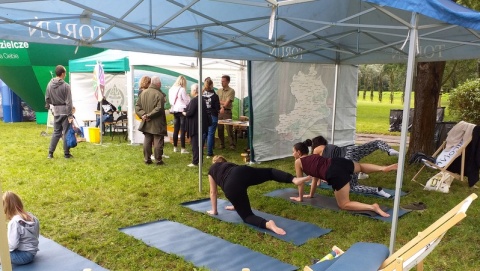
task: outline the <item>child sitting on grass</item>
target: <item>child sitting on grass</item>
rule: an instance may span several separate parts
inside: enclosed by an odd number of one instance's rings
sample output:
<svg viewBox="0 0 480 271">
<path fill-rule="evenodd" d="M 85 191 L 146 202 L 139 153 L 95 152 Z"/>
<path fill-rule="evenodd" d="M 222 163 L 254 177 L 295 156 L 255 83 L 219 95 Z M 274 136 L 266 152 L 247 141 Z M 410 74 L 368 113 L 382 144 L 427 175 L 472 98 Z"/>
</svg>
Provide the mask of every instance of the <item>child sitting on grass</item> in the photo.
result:
<svg viewBox="0 0 480 271">
<path fill-rule="evenodd" d="M 12 264 L 23 265 L 32 262 L 38 250 L 39 238 L 39 221 L 34 215 L 24 210 L 22 202 L 19 196 L 12 192 L 8 191 L 3 194 L 3 205 L 7 220 L 9 220 L 8 225 L 8 242 Z"/>
</svg>

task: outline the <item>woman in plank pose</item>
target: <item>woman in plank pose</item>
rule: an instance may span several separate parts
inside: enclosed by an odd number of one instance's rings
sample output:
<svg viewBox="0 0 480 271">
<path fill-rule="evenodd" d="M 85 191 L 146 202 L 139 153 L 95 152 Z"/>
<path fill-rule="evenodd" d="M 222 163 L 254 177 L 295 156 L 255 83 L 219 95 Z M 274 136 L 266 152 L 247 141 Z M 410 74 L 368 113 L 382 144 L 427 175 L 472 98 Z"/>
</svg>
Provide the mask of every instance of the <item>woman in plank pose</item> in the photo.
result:
<svg viewBox="0 0 480 271">
<path fill-rule="evenodd" d="M 371 204 L 367 204 L 354 201 L 350 201 L 349 197 L 350 189 L 350 180 L 352 174 L 360 172 L 368 173 L 377 172 L 388 172 L 397 169 L 398 165 L 394 164 L 387 166 L 382 166 L 371 164 L 359 163 L 343 158 L 326 158 L 319 155 L 308 155 L 308 143 L 301 142 L 293 145 L 293 155 L 295 159 L 295 169 L 297 177 L 303 176 L 304 173 L 313 177 L 311 189 L 309 195 L 303 195 L 303 183 L 298 186 L 299 193 L 299 197 L 291 197 L 292 200 L 299 201 L 303 201 L 303 197 L 308 198 L 314 197 L 317 183 L 320 179 L 325 180 L 333 189 L 337 203 L 340 209 L 354 211 L 373 211 L 384 217 L 390 216 L 382 210 L 377 203 Z"/>
<path fill-rule="evenodd" d="M 241 166 L 233 163 L 229 163 L 223 156 L 217 155 L 212 158 L 213 164 L 210 168 L 208 174 L 210 186 L 210 196 L 212 209 L 206 212 L 212 215 L 217 215 L 217 184 L 223 190 L 227 199 L 231 202 L 233 206 L 227 206 L 226 210 L 235 210 L 245 223 L 261 228 L 270 230 L 280 235 L 285 235 L 286 231 L 277 226 L 273 220 L 268 221 L 261 217 L 255 215 L 252 211 L 247 192 L 248 187 L 266 182 L 272 180 L 283 183 L 292 183 L 296 185 L 300 185 L 311 178 L 310 176 L 304 177 L 295 177 L 289 173 L 272 168 L 256 168 L 248 166 Z"/>
</svg>

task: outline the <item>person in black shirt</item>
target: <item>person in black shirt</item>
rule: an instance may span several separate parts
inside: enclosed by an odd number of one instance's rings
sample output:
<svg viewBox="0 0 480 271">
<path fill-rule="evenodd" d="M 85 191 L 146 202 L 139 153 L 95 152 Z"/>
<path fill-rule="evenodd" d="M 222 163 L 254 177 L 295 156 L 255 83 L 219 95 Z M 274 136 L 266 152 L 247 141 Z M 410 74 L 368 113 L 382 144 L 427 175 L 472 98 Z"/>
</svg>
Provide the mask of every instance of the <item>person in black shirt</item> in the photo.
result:
<svg viewBox="0 0 480 271">
<path fill-rule="evenodd" d="M 256 168 L 248 166 L 241 166 L 233 163 L 229 163 L 223 156 L 217 155 L 212 158 L 213 164 L 209 170 L 208 174 L 210 186 L 210 196 L 212 209 L 207 212 L 212 215 L 217 215 L 217 185 L 220 186 L 228 200 L 234 205 L 226 207 L 227 210 L 235 210 L 245 223 L 261 228 L 270 230 L 280 235 L 285 235 L 286 231 L 277 226 L 273 220 L 268 221 L 261 217 L 255 215 L 251 208 L 247 192 L 249 186 L 257 185 L 265 182 L 269 180 L 274 180 L 283 183 L 292 183 L 298 186 L 311 178 L 310 176 L 302 177 L 294 177 L 292 174 L 272 168 Z"/>
<path fill-rule="evenodd" d="M 220 103 L 219 96 L 215 92 L 213 86 L 213 81 L 208 77 L 204 81 L 203 95 L 203 99 L 205 100 L 207 108 L 207 112 L 211 120 L 211 124 L 208 128 L 208 133 L 203 134 L 203 142 L 207 141 L 207 158 L 213 157 L 213 150 L 215 139 L 215 135 L 217 127 L 218 121 L 218 116 L 220 109 Z"/>
</svg>

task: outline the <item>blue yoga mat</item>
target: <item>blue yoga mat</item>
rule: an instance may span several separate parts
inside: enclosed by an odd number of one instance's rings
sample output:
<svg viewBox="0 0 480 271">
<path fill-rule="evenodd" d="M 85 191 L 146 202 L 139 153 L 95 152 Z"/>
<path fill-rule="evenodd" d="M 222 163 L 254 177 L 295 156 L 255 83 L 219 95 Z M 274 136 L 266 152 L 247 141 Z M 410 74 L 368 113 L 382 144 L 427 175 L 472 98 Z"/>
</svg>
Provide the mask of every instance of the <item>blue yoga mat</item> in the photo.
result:
<svg viewBox="0 0 480 271">
<path fill-rule="evenodd" d="M 328 233 L 332 230 L 330 229 L 324 229 L 309 223 L 289 219 L 282 217 L 273 215 L 255 210 L 252 211 L 257 215 L 267 220 L 274 220 L 277 226 L 281 227 L 286 231 L 286 235 L 278 235 L 271 231 L 253 226 L 245 223 L 245 225 L 249 226 L 254 229 L 261 232 L 266 233 L 279 239 L 289 242 L 291 242 L 297 246 L 306 243 L 309 239 L 318 237 Z M 218 199 L 217 202 L 218 215 L 212 216 L 211 217 L 232 223 L 244 223 L 236 211 L 225 210 L 225 206 L 232 205 L 227 201 L 222 199 Z M 182 203 L 182 205 L 198 212 L 208 215 L 206 211 L 211 209 L 210 199 L 204 199 Z"/>
<path fill-rule="evenodd" d="M 367 196 L 381 198 L 385 199 L 386 198 L 377 194 L 366 193 L 354 192 L 351 191 L 350 193 Z M 388 199 L 394 199 L 396 193 L 395 190 L 384 188 L 381 189 L 392 196 Z M 322 182 L 320 186 L 316 188 L 318 188 L 328 190 L 333 190 L 333 188 L 331 186 L 324 182 Z M 404 196 L 408 194 L 408 193 L 401 191 L 400 196 Z"/>
<path fill-rule="evenodd" d="M 120 231 L 144 242 L 148 245 L 159 249 L 167 253 L 178 255 L 198 267 L 205 267 L 211 270 L 226 271 L 238 271 L 244 268 L 250 268 L 251 271 L 288 271 L 297 270 L 298 267 L 285 263 L 273 258 L 251 250 L 247 248 L 208 234 L 191 227 L 175 222 L 164 220 L 148 223 L 120 229 Z"/>
<path fill-rule="evenodd" d="M 299 195 L 297 189 L 287 188 L 283 189 L 276 190 L 266 194 L 266 196 L 285 199 L 291 202 L 323 209 L 327 209 L 337 211 L 342 211 L 338 206 L 335 198 L 322 195 L 316 194 L 314 198 L 304 198 L 302 202 L 298 202 L 290 200 L 290 197 L 295 197 Z M 368 211 L 346 211 L 353 214 L 363 215 L 370 218 L 392 223 L 393 211 L 394 210 L 387 207 L 381 206 L 382 210 L 391 215 L 388 217 L 383 217 L 379 215 L 374 212 Z M 399 209 L 398 218 L 410 212 L 409 210 Z"/>
<path fill-rule="evenodd" d="M 39 250 L 32 263 L 25 265 L 13 265 L 13 271 L 57 271 L 76 271 L 83 270 L 88 267 L 94 271 L 101 271 L 108 270 L 73 252 L 53 241 L 42 236 L 39 237 Z"/>
</svg>

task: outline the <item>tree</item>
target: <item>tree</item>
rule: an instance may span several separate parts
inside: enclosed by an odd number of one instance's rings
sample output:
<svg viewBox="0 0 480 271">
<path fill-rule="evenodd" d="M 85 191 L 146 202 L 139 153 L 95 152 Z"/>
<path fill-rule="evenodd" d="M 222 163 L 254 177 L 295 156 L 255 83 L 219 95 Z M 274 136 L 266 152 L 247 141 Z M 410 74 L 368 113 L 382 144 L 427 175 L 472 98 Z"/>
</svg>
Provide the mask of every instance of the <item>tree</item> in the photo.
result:
<svg viewBox="0 0 480 271">
<path fill-rule="evenodd" d="M 434 147 L 433 142 L 436 119 L 436 113 L 441 87 L 442 79 L 446 62 L 425 62 L 417 64 L 417 75 L 414 82 L 414 92 L 415 90 L 414 107 L 415 107 L 412 125 L 412 130 L 410 136 L 408 154 L 416 152 L 433 153 Z M 480 3 L 476 0 L 461 0 L 459 1 L 454 1 L 468 6 L 471 8 L 480 8 Z"/>
<path fill-rule="evenodd" d="M 433 153 L 434 149 L 433 138 L 436 120 L 436 114 L 440 91 L 441 89 L 441 84 L 446 62 L 442 61 L 443 62 L 421 62 L 417 64 L 417 75 L 414 82 L 415 97 L 414 100 L 414 114 L 412 124 L 412 129 L 410 135 L 409 148 L 408 153 L 420 152 L 427 153 Z"/>
</svg>

